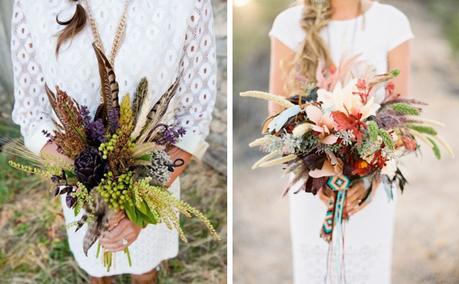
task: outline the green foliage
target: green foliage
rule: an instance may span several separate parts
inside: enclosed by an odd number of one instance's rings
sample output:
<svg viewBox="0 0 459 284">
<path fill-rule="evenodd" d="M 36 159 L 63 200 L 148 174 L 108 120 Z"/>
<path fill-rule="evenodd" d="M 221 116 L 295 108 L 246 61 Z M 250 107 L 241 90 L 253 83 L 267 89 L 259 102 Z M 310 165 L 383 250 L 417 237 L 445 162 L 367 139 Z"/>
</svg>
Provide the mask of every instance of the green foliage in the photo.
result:
<svg viewBox="0 0 459 284">
<path fill-rule="evenodd" d="M 426 134 L 430 135 L 435 136 L 438 134 L 436 130 L 433 127 L 421 125 L 408 125 L 407 127 L 420 133 Z"/>
<path fill-rule="evenodd" d="M 431 0 L 427 0 L 428 5 L 433 13 L 440 22 L 443 28 L 444 33 L 450 44 L 453 50 L 458 54 L 459 52 L 459 2 L 456 0 L 445 0 L 439 1 Z"/>
<path fill-rule="evenodd" d="M 68 241 L 64 239 L 62 239 L 52 240 L 49 256 L 51 260 L 61 261 L 65 261 L 65 260 L 71 253 L 68 243 Z"/>
<path fill-rule="evenodd" d="M 378 126 L 376 122 L 374 121 L 370 121 L 367 123 L 368 131 L 368 135 L 369 139 L 371 142 L 375 142 L 378 138 L 379 134 L 380 131 Z"/>
<path fill-rule="evenodd" d="M 438 145 L 435 140 L 434 140 L 429 137 L 426 138 L 432 143 L 432 149 L 435 156 L 439 161 L 441 158 L 441 151 Z"/>
<path fill-rule="evenodd" d="M 411 105 L 404 103 L 395 103 L 391 105 L 392 109 L 397 112 L 404 115 L 416 115 L 414 116 L 420 115 L 420 110 L 417 108 Z"/>
<path fill-rule="evenodd" d="M 379 129 L 379 136 L 382 138 L 383 142 L 387 148 L 392 149 L 390 150 L 394 149 L 394 144 L 392 139 L 389 133 L 383 129 Z"/>
</svg>

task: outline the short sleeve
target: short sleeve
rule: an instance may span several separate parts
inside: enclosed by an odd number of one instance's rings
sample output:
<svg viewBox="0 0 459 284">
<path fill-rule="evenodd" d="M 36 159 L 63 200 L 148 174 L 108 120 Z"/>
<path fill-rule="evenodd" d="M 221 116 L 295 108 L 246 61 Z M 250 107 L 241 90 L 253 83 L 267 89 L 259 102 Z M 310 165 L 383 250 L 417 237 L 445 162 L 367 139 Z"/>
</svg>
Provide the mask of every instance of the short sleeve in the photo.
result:
<svg viewBox="0 0 459 284">
<path fill-rule="evenodd" d="M 388 29 L 387 36 L 388 40 L 387 45 L 387 50 L 389 51 L 395 48 L 401 44 L 409 40 L 415 38 L 413 33 L 408 19 L 406 15 L 399 10 L 392 6 L 388 6 L 384 18 L 390 20 L 385 20 Z"/>
<path fill-rule="evenodd" d="M 272 28 L 269 33 L 270 38 L 275 38 L 280 41 L 284 44 L 291 49 L 295 51 L 298 49 L 305 37 L 305 33 L 302 29 L 300 24 L 302 16 L 303 10 L 303 5 L 298 5 L 285 10 L 278 15 L 275 19 L 273 23 Z"/>
<path fill-rule="evenodd" d="M 35 46 L 33 42 L 29 27 L 22 9 L 21 0 L 16 0 L 14 4 L 12 20 L 11 47 L 11 53 L 13 66 L 14 80 L 14 106 L 12 116 L 13 121 L 20 126 L 25 146 L 33 152 L 39 154 L 44 145 L 48 142 L 48 138 L 43 134 L 43 131 L 52 132 L 55 127 L 52 118 L 53 114 L 44 88 L 45 82 L 42 69 L 37 60 Z"/>
<path fill-rule="evenodd" d="M 174 112 L 174 118 L 175 122 L 186 130 L 186 133 L 175 146 L 191 154 L 197 159 L 201 159 L 209 145 L 205 140 L 208 135 L 217 92 L 216 85 L 217 73 L 216 50 L 216 43 L 213 22 L 212 4 L 210 0 L 196 0 L 194 8 L 190 18 L 184 46 L 184 54 L 181 64 L 182 74 L 177 91 L 176 97 L 177 103 Z"/>
</svg>

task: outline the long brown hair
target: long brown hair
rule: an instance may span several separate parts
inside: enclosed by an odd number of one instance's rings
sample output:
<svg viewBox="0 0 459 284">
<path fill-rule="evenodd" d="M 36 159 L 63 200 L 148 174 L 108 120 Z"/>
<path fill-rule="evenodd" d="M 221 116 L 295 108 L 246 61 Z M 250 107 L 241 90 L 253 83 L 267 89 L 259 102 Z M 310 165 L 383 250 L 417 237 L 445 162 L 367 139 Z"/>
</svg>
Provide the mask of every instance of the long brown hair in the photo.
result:
<svg viewBox="0 0 459 284">
<path fill-rule="evenodd" d="M 300 83 L 297 81 L 299 73 L 308 83 L 315 83 L 316 71 L 321 60 L 327 67 L 331 65 L 332 61 L 328 47 L 320 35 L 320 31 L 327 26 L 331 18 L 332 13 L 330 0 L 302 0 L 304 8 L 301 24 L 302 29 L 306 32 L 306 36 L 299 51 L 290 65 L 288 75 L 288 90 L 291 94 L 304 92 L 304 82 Z"/>
<path fill-rule="evenodd" d="M 76 8 L 75 13 L 70 20 L 64 21 L 59 21 L 59 15 L 56 16 L 56 20 L 59 25 L 66 26 L 63 30 L 59 32 L 57 42 L 55 53 L 58 55 L 60 49 L 63 43 L 72 38 L 84 29 L 87 21 L 87 17 L 86 12 L 82 5 L 79 2 L 79 0 L 69 0 L 76 3 Z"/>
</svg>

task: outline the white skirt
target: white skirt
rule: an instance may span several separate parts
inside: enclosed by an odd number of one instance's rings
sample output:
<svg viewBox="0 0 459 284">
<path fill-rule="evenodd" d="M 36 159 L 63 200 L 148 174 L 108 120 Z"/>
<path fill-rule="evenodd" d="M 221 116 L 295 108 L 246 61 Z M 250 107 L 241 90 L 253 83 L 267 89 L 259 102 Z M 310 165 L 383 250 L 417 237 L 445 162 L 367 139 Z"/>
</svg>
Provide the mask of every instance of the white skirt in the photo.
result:
<svg viewBox="0 0 459 284">
<path fill-rule="evenodd" d="M 366 208 L 352 216 L 349 222 L 345 223 L 345 239 L 344 256 L 346 283 L 357 284 L 389 284 L 391 280 L 391 270 L 392 246 L 394 226 L 395 200 L 389 202 L 383 186 L 379 186 L 373 200 Z M 297 194 L 289 193 L 291 230 L 294 272 L 294 284 L 324 284 L 327 271 L 327 262 L 328 244 L 320 236 L 320 231 L 326 212 L 326 205 L 317 197 L 309 193 L 301 192 Z"/>
<path fill-rule="evenodd" d="M 113 263 L 109 273 L 104 267 L 101 258 L 96 259 L 97 246 L 97 242 L 89 249 L 87 257 L 83 251 L 83 241 L 87 228 L 87 224 L 75 233 L 75 227 L 71 227 L 67 228 L 67 232 L 69 245 L 77 263 L 84 270 L 91 276 L 95 277 L 99 277 L 124 274 L 142 274 L 152 270 L 156 267 L 164 260 L 176 257 L 178 253 L 178 233 L 174 230 L 170 230 L 163 224 L 157 225 L 149 225 L 141 231 L 137 239 L 129 247 L 133 266 L 129 266 L 127 256 L 122 252 L 115 253 L 113 257 Z M 82 213 L 75 217 L 72 209 L 68 208 L 65 203 L 65 194 L 61 199 L 66 225 L 72 223 L 80 219 Z M 180 194 L 180 183 L 178 178 L 171 186 L 169 190 L 175 197 L 179 198 Z"/>
</svg>

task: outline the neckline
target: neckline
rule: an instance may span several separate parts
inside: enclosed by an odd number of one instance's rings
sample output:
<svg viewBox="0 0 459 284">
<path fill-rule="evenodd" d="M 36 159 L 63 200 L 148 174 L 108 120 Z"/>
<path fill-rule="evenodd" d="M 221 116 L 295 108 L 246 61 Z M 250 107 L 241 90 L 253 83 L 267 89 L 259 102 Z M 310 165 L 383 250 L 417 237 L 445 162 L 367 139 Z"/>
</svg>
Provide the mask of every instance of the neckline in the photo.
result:
<svg viewBox="0 0 459 284">
<path fill-rule="evenodd" d="M 368 9 L 363 13 L 356 17 L 349 19 L 337 20 L 331 19 L 329 23 L 335 24 L 345 23 L 349 23 L 360 20 L 363 17 L 368 15 L 370 11 L 374 9 L 378 4 L 377 0 L 376 2 L 375 0 Z"/>
</svg>

